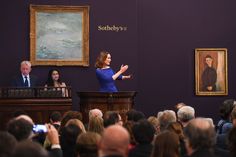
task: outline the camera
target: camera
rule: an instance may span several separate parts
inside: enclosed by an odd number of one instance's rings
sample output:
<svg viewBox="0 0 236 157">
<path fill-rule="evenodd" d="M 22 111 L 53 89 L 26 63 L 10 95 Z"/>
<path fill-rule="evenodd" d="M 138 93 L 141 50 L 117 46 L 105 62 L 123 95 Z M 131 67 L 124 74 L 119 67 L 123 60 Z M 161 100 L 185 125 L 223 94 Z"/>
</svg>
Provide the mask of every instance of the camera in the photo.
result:
<svg viewBox="0 0 236 157">
<path fill-rule="evenodd" d="M 46 133 L 47 131 L 47 129 L 45 125 L 37 124 L 38 125 L 33 125 L 33 132 L 36 133 Z"/>
</svg>

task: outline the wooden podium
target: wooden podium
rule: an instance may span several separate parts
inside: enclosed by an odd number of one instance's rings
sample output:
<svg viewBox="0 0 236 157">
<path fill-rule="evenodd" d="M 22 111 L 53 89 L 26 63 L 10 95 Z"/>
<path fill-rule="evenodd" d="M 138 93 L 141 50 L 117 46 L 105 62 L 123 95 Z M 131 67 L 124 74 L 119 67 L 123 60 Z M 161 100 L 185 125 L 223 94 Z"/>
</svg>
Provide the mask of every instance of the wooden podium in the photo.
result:
<svg viewBox="0 0 236 157">
<path fill-rule="evenodd" d="M 133 91 L 127 91 L 123 92 L 98 92 L 77 92 L 78 95 L 80 99 L 80 104 L 79 102 L 80 107 L 80 111 L 81 111 L 83 115 L 83 119 L 84 123 L 87 123 L 88 121 L 89 110 L 96 108 L 100 109 L 103 113 L 103 114 L 107 111 L 118 111 L 120 114 L 123 120 L 124 120 L 126 112 L 133 108 L 134 104 L 134 97 L 136 96 L 137 92 Z"/>
</svg>

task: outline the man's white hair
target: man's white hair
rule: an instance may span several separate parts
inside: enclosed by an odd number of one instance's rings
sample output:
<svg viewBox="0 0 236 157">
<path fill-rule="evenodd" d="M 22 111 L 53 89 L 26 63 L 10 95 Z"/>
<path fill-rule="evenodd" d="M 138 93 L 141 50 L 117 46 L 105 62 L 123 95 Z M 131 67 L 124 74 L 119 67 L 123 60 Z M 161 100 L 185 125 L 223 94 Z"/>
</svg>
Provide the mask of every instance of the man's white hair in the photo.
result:
<svg viewBox="0 0 236 157">
<path fill-rule="evenodd" d="M 31 67 L 31 65 L 30 61 L 27 61 L 25 60 L 21 62 L 21 67 L 22 65 L 26 65 L 30 67 Z"/>
<path fill-rule="evenodd" d="M 189 106 L 184 106 L 180 108 L 177 112 L 177 116 L 179 120 L 183 122 L 187 122 L 192 119 L 195 118 L 195 111 L 193 107 Z"/>
</svg>

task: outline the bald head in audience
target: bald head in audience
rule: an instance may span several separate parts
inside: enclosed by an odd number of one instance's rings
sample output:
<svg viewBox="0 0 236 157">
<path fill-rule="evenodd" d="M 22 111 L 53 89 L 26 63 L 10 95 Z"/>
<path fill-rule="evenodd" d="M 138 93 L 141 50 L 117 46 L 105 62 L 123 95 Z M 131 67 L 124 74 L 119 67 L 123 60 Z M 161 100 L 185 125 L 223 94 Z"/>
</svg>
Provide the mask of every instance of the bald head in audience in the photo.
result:
<svg viewBox="0 0 236 157">
<path fill-rule="evenodd" d="M 186 139 L 186 148 L 189 156 L 190 155 L 193 153 L 193 152 L 203 150 L 209 150 L 214 146 L 215 142 L 215 136 L 216 136 L 213 124 L 208 120 L 210 119 L 202 118 L 197 118 L 192 120 L 191 120 L 187 126 L 185 127 L 184 132 Z"/>
<path fill-rule="evenodd" d="M 127 157 L 128 155 L 128 151 L 129 139 L 130 139 L 128 131 L 126 129 L 119 125 L 111 125 L 105 129 L 100 142 L 99 145 L 99 155 L 100 157 L 114 155 L 122 157 Z"/>
<path fill-rule="evenodd" d="M 20 115 L 14 119 L 17 119 L 15 120 L 23 119 L 27 121 L 33 125 L 34 125 L 34 123 L 32 119 L 32 118 L 27 115 Z"/>
</svg>

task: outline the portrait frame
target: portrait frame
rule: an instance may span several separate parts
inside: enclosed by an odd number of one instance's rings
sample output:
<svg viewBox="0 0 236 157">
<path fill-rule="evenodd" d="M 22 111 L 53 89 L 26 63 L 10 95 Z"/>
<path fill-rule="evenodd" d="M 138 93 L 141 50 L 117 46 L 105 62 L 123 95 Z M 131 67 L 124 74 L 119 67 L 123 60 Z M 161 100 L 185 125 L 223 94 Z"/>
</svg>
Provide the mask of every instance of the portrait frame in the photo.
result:
<svg viewBox="0 0 236 157">
<path fill-rule="evenodd" d="M 49 5 L 30 5 L 30 60 L 33 66 L 82 66 L 89 67 L 89 12 L 90 6 L 71 6 Z"/>
<path fill-rule="evenodd" d="M 196 48 L 195 51 L 195 89 L 196 95 L 203 96 L 213 96 L 228 95 L 228 72 L 227 53 L 227 49 L 225 48 Z"/>
</svg>

